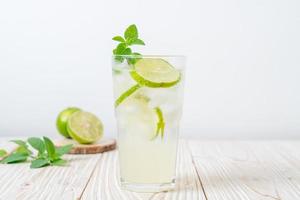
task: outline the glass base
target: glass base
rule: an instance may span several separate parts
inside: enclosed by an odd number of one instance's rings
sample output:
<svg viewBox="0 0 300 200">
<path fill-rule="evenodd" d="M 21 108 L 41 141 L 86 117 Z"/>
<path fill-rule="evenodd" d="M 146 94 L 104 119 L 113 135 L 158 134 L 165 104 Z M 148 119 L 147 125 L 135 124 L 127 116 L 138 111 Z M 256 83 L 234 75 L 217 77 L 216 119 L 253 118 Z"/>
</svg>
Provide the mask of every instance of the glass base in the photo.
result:
<svg viewBox="0 0 300 200">
<path fill-rule="evenodd" d="M 161 192 L 173 190 L 175 187 L 175 179 L 173 179 L 172 182 L 168 183 L 157 183 L 159 184 L 151 183 L 147 184 L 143 183 L 135 183 L 123 181 L 121 179 L 121 187 L 122 189 L 131 191 L 136 192 L 150 193 L 157 192 Z"/>
</svg>

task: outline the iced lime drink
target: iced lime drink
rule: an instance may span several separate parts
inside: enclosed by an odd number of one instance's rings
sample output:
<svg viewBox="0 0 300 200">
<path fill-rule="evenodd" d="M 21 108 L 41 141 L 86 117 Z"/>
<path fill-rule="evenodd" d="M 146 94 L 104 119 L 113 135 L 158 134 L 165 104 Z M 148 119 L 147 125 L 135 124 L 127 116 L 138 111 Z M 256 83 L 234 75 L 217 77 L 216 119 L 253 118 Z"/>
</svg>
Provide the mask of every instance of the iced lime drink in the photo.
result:
<svg viewBox="0 0 300 200">
<path fill-rule="evenodd" d="M 174 186 L 176 173 L 176 160 L 179 126 L 182 110 L 183 93 L 184 71 L 185 58 L 182 56 L 162 56 L 128 55 L 115 55 L 113 58 L 113 76 L 115 103 L 115 111 L 118 133 L 118 143 L 120 170 L 121 185 L 125 188 L 131 190 L 145 192 L 151 192 L 167 190 Z"/>
</svg>

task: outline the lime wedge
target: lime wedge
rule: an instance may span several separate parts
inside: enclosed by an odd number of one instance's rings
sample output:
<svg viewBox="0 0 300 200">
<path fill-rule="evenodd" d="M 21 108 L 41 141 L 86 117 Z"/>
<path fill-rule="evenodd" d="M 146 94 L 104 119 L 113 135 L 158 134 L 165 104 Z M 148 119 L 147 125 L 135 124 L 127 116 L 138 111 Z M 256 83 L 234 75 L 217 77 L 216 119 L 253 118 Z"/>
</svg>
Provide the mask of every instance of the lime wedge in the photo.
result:
<svg viewBox="0 0 300 200">
<path fill-rule="evenodd" d="M 70 116 L 76 112 L 81 110 L 80 109 L 75 107 L 71 107 L 69 108 L 68 108 L 59 113 L 59 114 L 56 120 L 56 126 L 59 133 L 63 136 L 67 138 L 70 138 L 70 136 L 67 130 L 67 122 Z"/>
<path fill-rule="evenodd" d="M 119 96 L 115 102 L 115 107 L 116 107 L 121 103 L 128 97 L 141 87 L 138 83 L 137 85 L 135 85 L 130 88 L 126 91 L 120 96 Z"/>
<path fill-rule="evenodd" d="M 95 142 L 100 139 L 103 135 L 103 125 L 101 121 L 94 115 L 88 112 L 80 111 L 79 111 L 70 116 L 70 117 L 67 123 L 67 130 L 71 137 L 78 142 L 82 144 L 86 144 Z"/>
<path fill-rule="evenodd" d="M 138 83 L 143 86 L 151 87 L 156 88 L 160 87 L 164 88 L 173 86 L 180 81 L 180 76 L 181 78 L 180 72 L 177 70 L 171 65 L 166 61 L 162 59 L 146 58 L 142 58 L 137 61 L 134 66 L 135 69 L 130 72 L 132 78 Z"/>
<path fill-rule="evenodd" d="M 164 135 L 164 129 L 165 125 L 164 118 L 162 112 L 162 110 L 158 107 L 154 108 L 155 111 L 158 119 L 158 121 L 156 125 L 156 131 L 155 135 L 150 139 L 152 140 L 156 139 L 160 134 L 162 139 L 163 139 Z"/>
</svg>

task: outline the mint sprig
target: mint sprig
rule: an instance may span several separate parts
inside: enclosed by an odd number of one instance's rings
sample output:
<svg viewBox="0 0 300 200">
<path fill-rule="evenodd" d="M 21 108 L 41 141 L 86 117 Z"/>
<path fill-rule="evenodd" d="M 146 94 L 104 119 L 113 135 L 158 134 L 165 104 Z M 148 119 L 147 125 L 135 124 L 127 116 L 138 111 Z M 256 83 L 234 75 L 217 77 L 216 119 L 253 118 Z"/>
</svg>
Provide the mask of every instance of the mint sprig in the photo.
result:
<svg viewBox="0 0 300 200">
<path fill-rule="evenodd" d="M 139 38 L 138 32 L 137 28 L 135 24 L 132 24 L 126 29 L 124 33 L 124 37 L 120 36 L 116 36 L 111 39 L 118 42 L 120 42 L 119 43 L 115 49 L 113 49 L 113 54 L 116 55 L 115 60 L 122 63 L 124 61 L 124 57 L 121 56 L 123 55 L 128 55 L 137 56 L 142 55 L 136 52 L 133 52 L 131 48 L 130 47 L 134 45 L 145 45 L 144 41 Z M 126 58 L 128 64 L 135 64 L 135 63 L 137 60 L 137 58 L 131 57 Z"/>
<path fill-rule="evenodd" d="M 0 158 L 5 157 L 7 155 L 7 151 L 3 149 L 0 149 Z"/>
<path fill-rule="evenodd" d="M 18 147 L 15 151 L 15 152 L 20 153 L 27 154 L 28 156 L 32 154 L 32 152 L 33 151 L 29 150 L 29 146 L 28 145 L 25 141 L 19 140 L 12 140 L 10 141 L 18 145 Z"/>
<path fill-rule="evenodd" d="M 13 163 L 24 162 L 27 160 L 28 156 L 28 154 L 24 153 L 17 152 L 13 152 L 13 153 L 6 157 L 1 161 L 1 163 L 5 163 L 9 164 Z"/>
<path fill-rule="evenodd" d="M 35 149 L 38 151 L 38 157 L 40 157 L 44 156 L 45 148 L 45 144 L 43 140 L 39 138 L 33 137 L 32 137 L 27 140 L 30 145 Z"/>
<path fill-rule="evenodd" d="M 0 157 L 5 157 L 1 162 L 2 163 L 8 164 L 24 162 L 28 161 L 30 159 L 31 164 L 29 168 L 39 168 L 51 165 L 56 166 L 63 166 L 68 162 L 61 157 L 72 149 L 72 144 L 59 147 L 55 147 L 53 142 L 49 138 L 45 137 L 42 139 L 36 137 L 32 137 L 27 139 L 27 141 L 19 140 L 14 140 L 10 141 L 19 145 L 15 151 L 8 155 L 5 150 L 1 150 L 0 153 L 1 153 Z M 29 145 L 38 152 L 35 154 L 29 149 Z"/>
</svg>

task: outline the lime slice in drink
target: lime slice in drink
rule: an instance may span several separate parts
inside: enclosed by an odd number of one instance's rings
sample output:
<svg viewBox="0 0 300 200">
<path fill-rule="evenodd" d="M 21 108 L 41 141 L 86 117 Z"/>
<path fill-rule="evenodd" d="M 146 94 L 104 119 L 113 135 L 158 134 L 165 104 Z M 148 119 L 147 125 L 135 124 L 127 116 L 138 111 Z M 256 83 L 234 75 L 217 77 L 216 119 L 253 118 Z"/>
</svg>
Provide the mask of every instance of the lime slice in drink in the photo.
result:
<svg viewBox="0 0 300 200">
<path fill-rule="evenodd" d="M 137 84 L 133 86 L 126 91 L 120 96 L 116 99 L 115 103 L 115 107 L 116 107 L 121 103 L 128 97 L 134 93 L 134 92 L 140 88 L 140 86 L 141 85 Z"/>
<path fill-rule="evenodd" d="M 95 142 L 100 139 L 103 135 L 103 125 L 101 121 L 94 115 L 91 113 L 82 111 L 78 111 L 71 116 L 70 117 L 67 123 L 67 128 L 68 132 L 73 139 L 82 144 L 87 144 Z"/>
<path fill-rule="evenodd" d="M 56 121 L 56 126 L 59 133 L 63 136 L 67 138 L 70 138 L 70 136 L 67 130 L 67 122 L 70 116 L 76 112 L 81 110 L 80 109 L 75 107 L 71 107 L 69 108 L 68 108 L 59 113 L 59 114 Z"/>
<path fill-rule="evenodd" d="M 130 138 L 138 138 L 144 140 L 148 140 L 152 138 L 156 135 L 156 127 L 158 120 L 155 110 L 149 106 L 147 100 L 143 98 L 138 97 L 137 99 L 135 95 L 129 97 L 121 104 L 116 108 L 116 113 L 119 120 L 118 124 L 122 127 L 123 134 L 130 134 Z"/>
<path fill-rule="evenodd" d="M 159 107 L 154 108 L 149 105 L 149 99 L 141 94 L 138 93 L 131 96 L 118 107 L 116 111 L 118 116 L 120 120 L 120 125 L 124 126 L 127 133 L 131 135 L 131 137 L 135 137 L 142 138 L 148 140 L 153 140 L 160 136 L 163 138 L 164 128 L 165 123 L 162 111 Z"/>
<path fill-rule="evenodd" d="M 181 78 L 180 72 L 177 70 L 171 65 L 166 61 L 162 59 L 148 58 L 142 58 L 137 61 L 134 66 L 135 69 L 130 72 L 132 78 L 138 83 L 143 86 L 152 87 L 152 88 L 156 88 L 163 87 L 161 88 L 171 87 L 173 86 L 180 81 L 180 76 Z"/>
<path fill-rule="evenodd" d="M 163 115 L 162 110 L 158 107 L 157 107 L 155 108 L 154 109 L 156 113 L 157 119 L 158 119 L 156 125 L 156 130 L 155 134 L 151 137 L 151 141 L 152 140 L 156 139 L 160 134 L 162 140 L 164 136 L 164 130 L 165 124 Z"/>
</svg>

